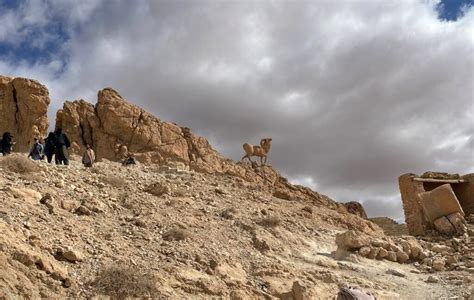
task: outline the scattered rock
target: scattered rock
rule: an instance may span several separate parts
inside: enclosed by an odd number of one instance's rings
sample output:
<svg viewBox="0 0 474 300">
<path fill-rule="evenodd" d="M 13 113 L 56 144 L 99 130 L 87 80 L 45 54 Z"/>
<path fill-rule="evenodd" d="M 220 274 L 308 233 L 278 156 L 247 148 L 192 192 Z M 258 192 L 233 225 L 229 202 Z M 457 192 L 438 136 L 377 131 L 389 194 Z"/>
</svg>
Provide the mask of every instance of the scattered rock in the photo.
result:
<svg viewBox="0 0 474 300">
<path fill-rule="evenodd" d="M 155 196 L 157 196 L 159 197 L 163 195 L 168 194 L 170 193 L 170 189 L 167 185 L 160 182 L 156 182 L 150 185 L 145 188 L 145 192 L 147 192 Z"/>
<path fill-rule="evenodd" d="M 403 271 L 395 269 L 388 269 L 386 273 L 389 274 L 394 275 L 400 277 L 406 277 L 406 275 Z"/>
<path fill-rule="evenodd" d="M 71 262 L 78 262 L 83 260 L 84 259 L 84 255 L 80 252 L 76 250 L 69 248 L 68 248 L 61 251 L 60 254 L 62 257 Z"/>
</svg>

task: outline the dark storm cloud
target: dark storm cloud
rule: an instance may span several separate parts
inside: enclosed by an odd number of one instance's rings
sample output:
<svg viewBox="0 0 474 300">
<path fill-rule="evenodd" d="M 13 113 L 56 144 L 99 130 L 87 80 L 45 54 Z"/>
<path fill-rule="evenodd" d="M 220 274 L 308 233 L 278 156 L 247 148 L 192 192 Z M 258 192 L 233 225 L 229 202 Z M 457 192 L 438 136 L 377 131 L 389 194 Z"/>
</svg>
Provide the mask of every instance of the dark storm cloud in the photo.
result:
<svg viewBox="0 0 474 300">
<path fill-rule="evenodd" d="M 136 1 L 132 7 L 128 1 L 96 1 L 76 12 L 71 26 L 76 26 L 63 50 L 69 55 L 65 72 L 59 77 L 52 76 L 55 64 L 18 67 L 0 61 L 0 71 L 9 70 L 15 74 L 42 79 L 50 86 L 55 108 L 65 99 L 86 98 L 95 103 L 97 90 L 110 85 L 128 99 L 161 117 L 193 128 L 195 132 L 208 138 L 223 154 L 236 160 L 242 156 L 241 143 L 246 142 L 258 143 L 261 137 L 272 136 L 275 142 L 268 161 L 293 181 L 307 184 L 340 201 L 358 200 L 365 203 L 369 214 L 401 217 L 397 178 L 401 173 L 434 170 L 465 173 L 474 171 L 473 142 L 473 88 L 474 12 L 470 8 L 458 22 L 442 22 L 437 19 L 435 2 L 420 1 L 400 4 L 386 1 L 289 2 L 279 1 L 258 2 L 174 1 Z"/>
</svg>

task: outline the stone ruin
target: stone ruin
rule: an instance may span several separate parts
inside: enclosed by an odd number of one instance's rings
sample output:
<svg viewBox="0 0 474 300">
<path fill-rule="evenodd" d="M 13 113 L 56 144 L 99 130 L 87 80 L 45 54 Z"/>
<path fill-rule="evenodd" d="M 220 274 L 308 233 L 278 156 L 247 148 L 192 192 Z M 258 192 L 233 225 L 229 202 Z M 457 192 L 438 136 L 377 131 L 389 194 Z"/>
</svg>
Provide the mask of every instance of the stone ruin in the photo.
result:
<svg viewBox="0 0 474 300">
<path fill-rule="evenodd" d="M 427 172 L 420 176 L 412 173 L 401 175 L 399 178 L 399 184 L 407 228 L 410 235 L 423 236 L 428 235 L 435 230 L 437 234 L 454 235 L 462 234 L 465 230 L 465 218 L 474 213 L 474 173 L 464 175 L 433 172 Z"/>
</svg>

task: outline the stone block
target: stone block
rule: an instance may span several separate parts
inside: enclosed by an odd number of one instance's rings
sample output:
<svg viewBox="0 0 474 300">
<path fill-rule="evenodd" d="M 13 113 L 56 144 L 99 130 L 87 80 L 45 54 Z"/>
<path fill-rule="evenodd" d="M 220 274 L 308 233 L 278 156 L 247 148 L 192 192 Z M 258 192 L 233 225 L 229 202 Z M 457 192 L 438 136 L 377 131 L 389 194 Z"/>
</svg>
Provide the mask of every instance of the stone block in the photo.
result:
<svg viewBox="0 0 474 300">
<path fill-rule="evenodd" d="M 420 193 L 421 198 L 421 202 L 425 215 L 429 222 L 433 224 L 434 221 L 439 218 L 445 216 L 455 213 L 459 213 L 464 217 L 464 213 L 461 207 L 457 198 L 452 189 L 450 184 L 445 184 L 436 188 L 429 192 Z"/>
</svg>

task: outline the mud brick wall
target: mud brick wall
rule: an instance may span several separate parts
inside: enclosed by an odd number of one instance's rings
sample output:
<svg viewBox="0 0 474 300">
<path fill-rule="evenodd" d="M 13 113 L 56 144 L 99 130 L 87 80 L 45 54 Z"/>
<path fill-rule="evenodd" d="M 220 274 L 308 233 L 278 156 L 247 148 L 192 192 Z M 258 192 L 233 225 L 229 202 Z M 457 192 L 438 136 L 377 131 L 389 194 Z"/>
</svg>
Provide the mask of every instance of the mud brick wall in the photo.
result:
<svg viewBox="0 0 474 300">
<path fill-rule="evenodd" d="M 418 193 L 424 192 L 423 183 L 419 182 L 413 181 L 413 177 L 417 176 L 413 174 L 405 174 L 399 177 L 399 184 L 401 196 L 402 199 L 405 217 L 405 221 L 407 225 L 408 232 L 412 235 L 424 235 L 427 230 L 427 224 L 421 204 L 421 199 Z"/>
</svg>

